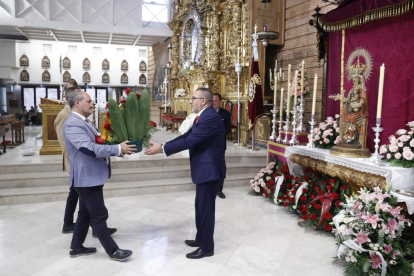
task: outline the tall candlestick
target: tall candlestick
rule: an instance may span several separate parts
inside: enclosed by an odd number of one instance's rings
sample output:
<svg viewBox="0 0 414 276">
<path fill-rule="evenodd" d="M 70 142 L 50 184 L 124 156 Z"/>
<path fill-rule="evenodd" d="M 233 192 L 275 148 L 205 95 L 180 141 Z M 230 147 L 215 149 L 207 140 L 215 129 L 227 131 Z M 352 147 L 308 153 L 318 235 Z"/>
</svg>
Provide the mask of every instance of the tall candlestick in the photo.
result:
<svg viewBox="0 0 414 276">
<path fill-rule="evenodd" d="M 291 64 L 289 64 L 288 69 L 288 83 L 290 83 L 290 82 L 291 78 L 290 80 L 291 74 Z M 290 93 L 290 90 L 287 92 Z"/>
<path fill-rule="evenodd" d="M 298 104 L 297 103 L 297 88 L 298 74 L 298 70 L 295 70 L 295 75 L 294 82 L 295 80 L 294 89 L 294 105 Z"/>
<path fill-rule="evenodd" d="M 275 68 L 274 68 L 276 72 L 277 70 L 277 58 L 275 61 Z"/>
<path fill-rule="evenodd" d="M 239 48 L 238 46 L 237 53 L 237 59 L 239 59 L 240 46 Z"/>
<path fill-rule="evenodd" d="M 301 98 L 304 92 L 304 75 L 305 77 L 304 67 L 305 63 L 303 59 L 301 67 L 302 72 L 301 70 Z"/>
<path fill-rule="evenodd" d="M 276 110 L 277 95 L 277 77 L 275 74 L 274 79 L 274 107 Z"/>
<path fill-rule="evenodd" d="M 282 118 L 283 114 L 283 92 L 284 90 L 282 86 L 280 96 L 280 118 Z"/>
<path fill-rule="evenodd" d="M 377 118 L 381 118 L 382 107 L 383 93 L 384 79 L 385 67 L 383 63 L 382 66 L 380 68 L 380 73 L 379 90 L 378 95 L 377 112 Z"/>
<path fill-rule="evenodd" d="M 273 70 L 269 69 L 270 78 L 269 78 L 271 81 L 272 77 L 272 71 Z"/>
<path fill-rule="evenodd" d="M 290 115 L 290 106 L 291 98 L 290 94 L 291 88 L 291 83 L 288 83 L 288 95 L 287 100 L 288 98 L 287 105 L 287 115 L 290 116 L 289 113 Z"/>
<path fill-rule="evenodd" d="M 316 114 L 315 113 L 316 103 L 317 85 L 317 81 L 318 79 L 317 74 L 315 74 L 314 83 L 313 97 L 312 108 L 312 115 Z"/>
</svg>

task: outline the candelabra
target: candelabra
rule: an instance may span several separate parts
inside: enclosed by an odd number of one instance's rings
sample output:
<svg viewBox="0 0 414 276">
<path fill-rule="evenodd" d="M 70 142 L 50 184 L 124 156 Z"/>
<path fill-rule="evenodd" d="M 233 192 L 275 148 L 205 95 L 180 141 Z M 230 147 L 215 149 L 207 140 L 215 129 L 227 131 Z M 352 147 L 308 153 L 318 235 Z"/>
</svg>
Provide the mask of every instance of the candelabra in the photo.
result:
<svg viewBox="0 0 414 276">
<path fill-rule="evenodd" d="M 287 144 L 289 143 L 288 136 L 288 132 L 290 129 L 290 115 L 288 114 L 286 114 L 286 119 L 284 128 L 285 132 L 285 136 L 283 142 L 283 144 Z"/>
<path fill-rule="evenodd" d="M 282 129 L 282 115 L 280 115 L 279 120 L 278 136 L 276 140 L 277 143 L 281 143 L 282 141 L 281 135 Z"/>
<path fill-rule="evenodd" d="M 276 105 L 274 103 L 273 108 L 273 110 L 271 110 L 272 115 L 273 113 L 272 128 L 272 133 L 270 137 L 269 136 L 269 140 L 274 141 L 276 140 L 276 124 L 277 120 L 276 119 L 276 115 L 279 111 L 280 110 L 276 109 Z M 279 126 L 279 138 L 280 136 L 280 124 Z"/>
<path fill-rule="evenodd" d="M 297 115 L 297 106 L 298 105 L 294 104 L 292 112 L 293 116 L 293 120 L 292 125 L 293 126 L 292 133 L 293 131 L 292 136 L 289 142 L 289 145 L 294 146 L 299 144 L 299 142 L 296 137 L 296 127 L 297 123 L 296 119 Z"/>
<path fill-rule="evenodd" d="M 240 106 L 241 108 L 240 99 L 240 75 L 242 71 L 242 66 L 239 59 L 238 58 L 235 67 L 235 71 L 237 75 L 237 87 L 238 91 L 237 108 L 237 140 L 236 147 L 237 145 L 240 148 L 245 146 L 240 143 Z"/>
<path fill-rule="evenodd" d="M 300 100 L 299 98 L 300 106 L 298 112 L 297 110 L 299 117 L 299 121 L 298 126 L 296 130 L 299 133 L 305 132 L 306 130 L 306 128 L 303 123 L 304 105 L 305 100 L 304 99 L 302 95 L 301 96 Z"/>
<path fill-rule="evenodd" d="M 380 165 L 382 164 L 382 160 L 381 162 L 382 157 L 379 153 L 379 143 L 380 141 L 379 136 L 381 131 L 382 133 L 383 129 L 384 128 L 380 127 L 381 123 L 381 118 L 377 118 L 376 121 L 376 127 L 371 128 L 374 130 L 375 134 L 375 140 L 374 138 L 375 146 L 375 151 L 371 158 L 370 158 L 372 163 L 374 163 L 378 165 Z"/>
<path fill-rule="evenodd" d="M 311 127 L 310 131 L 309 142 L 307 145 L 309 148 L 315 148 L 315 145 L 313 141 L 314 131 L 314 126 L 316 123 L 314 120 L 314 114 L 312 114 L 311 117 L 311 121 L 309 123 Z"/>
</svg>

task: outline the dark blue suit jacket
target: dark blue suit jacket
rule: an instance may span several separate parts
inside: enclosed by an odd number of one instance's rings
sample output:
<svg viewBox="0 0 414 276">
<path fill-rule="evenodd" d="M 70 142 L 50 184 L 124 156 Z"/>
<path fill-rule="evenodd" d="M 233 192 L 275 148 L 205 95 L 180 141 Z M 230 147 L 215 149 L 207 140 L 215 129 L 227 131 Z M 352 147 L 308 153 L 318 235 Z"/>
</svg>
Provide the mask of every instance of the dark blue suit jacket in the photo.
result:
<svg viewBox="0 0 414 276">
<path fill-rule="evenodd" d="M 221 117 L 223 122 L 224 122 L 225 130 L 225 135 L 228 135 L 230 133 L 231 121 L 230 114 L 226 109 L 220 108 L 218 112 L 218 113 Z"/>
<path fill-rule="evenodd" d="M 200 184 L 216 180 L 222 181 L 226 176 L 226 168 L 224 156 L 225 150 L 223 142 L 225 138 L 225 132 L 224 125 L 221 118 L 213 107 L 207 107 L 202 113 L 198 121 L 198 123 L 194 122 L 193 127 L 186 133 L 168 142 L 164 146 L 165 154 L 168 156 L 184 150 L 189 149 L 190 155 L 191 174 L 193 183 Z"/>
</svg>

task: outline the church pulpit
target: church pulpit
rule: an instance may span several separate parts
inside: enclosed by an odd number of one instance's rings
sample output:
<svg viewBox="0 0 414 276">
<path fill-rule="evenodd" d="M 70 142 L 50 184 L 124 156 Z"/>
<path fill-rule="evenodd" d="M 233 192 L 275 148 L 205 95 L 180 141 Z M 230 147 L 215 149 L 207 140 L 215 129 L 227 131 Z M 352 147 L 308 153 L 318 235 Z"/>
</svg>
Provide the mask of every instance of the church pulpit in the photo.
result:
<svg viewBox="0 0 414 276">
<path fill-rule="evenodd" d="M 42 119 L 43 125 L 42 124 L 43 137 L 43 143 L 42 147 L 40 151 L 40 155 L 57 155 L 62 154 L 62 151 L 58 141 L 57 135 L 54 126 L 54 122 L 56 118 L 59 113 L 64 107 L 65 103 L 60 101 L 42 98 L 41 99 L 41 103 L 39 106 L 42 110 Z"/>
</svg>

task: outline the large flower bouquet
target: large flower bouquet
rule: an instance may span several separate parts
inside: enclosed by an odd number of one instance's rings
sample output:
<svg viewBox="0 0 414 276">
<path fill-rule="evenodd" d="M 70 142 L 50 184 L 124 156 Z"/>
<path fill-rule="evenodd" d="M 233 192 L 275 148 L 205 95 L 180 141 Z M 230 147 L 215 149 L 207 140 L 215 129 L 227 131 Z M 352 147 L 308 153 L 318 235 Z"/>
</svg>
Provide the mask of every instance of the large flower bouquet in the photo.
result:
<svg viewBox="0 0 414 276">
<path fill-rule="evenodd" d="M 292 81 L 290 94 L 293 101 L 293 98 L 295 94 L 295 81 L 297 84 L 297 95 L 300 96 L 301 96 L 301 83 L 302 75 L 304 75 L 304 88 L 303 97 L 310 97 L 309 88 L 308 78 L 306 68 L 304 74 L 301 73 L 303 73 L 301 68 L 302 66 L 302 64 L 300 63 L 297 68 L 298 74 L 296 79 L 295 75 Z"/>
<path fill-rule="evenodd" d="M 370 192 L 365 189 L 361 189 L 358 195 L 353 195 L 346 199 L 343 205 L 343 209 L 334 218 L 335 232 L 338 249 L 338 255 L 334 263 L 343 263 L 345 275 L 349 276 L 374 275 L 410 275 L 412 271 L 410 263 L 403 256 L 410 256 L 414 247 L 411 243 L 402 238 L 402 231 L 407 225 L 410 226 L 412 222 L 404 217 L 401 212 L 402 208 L 397 205 L 397 199 L 387 192 L 377 187 L 374 192 Z"/>
<path fill-rule="evenodd" d="M 314 128 L 314 135 L 312 138 L 316 148 L 330 149 L 334 146 L 340 142 L 340 133 L 338 121 L 339 116 L 335 121 L 332 117 L 328 117 L 325 121 L 326 122 L 321 122 L 318 127 Z"/>
<path fill-rule="evenodd" d="M 414 130 L 414 120 L 406 125 L 411 129 L 408 131 L 405 129 L 401 129 L 396 132 L 396 136 L 393 135 L 389 137 L 390 145 L 382 145 L 380 148 L 380 154 L 384 155 L 383 159 L 396 165 L 401 166 L 407 168 L 413 168 L 414 166 Z"/>
<path fill-rule="evenodd" d="M 270 197 L 271 194 L 273 194 L 275 186 L 275 181 L 274 180 L 277 175 L 276 171 L 277 169 L 277 164 L 274 162 L 270 162 L 265 168 L 261 169 L 257 175 L 252 179 L 251 178 L 250 183 L 252 190 L 252 194 L 258 195 L 262 195 L 266 197 Z"/>
</svg>

